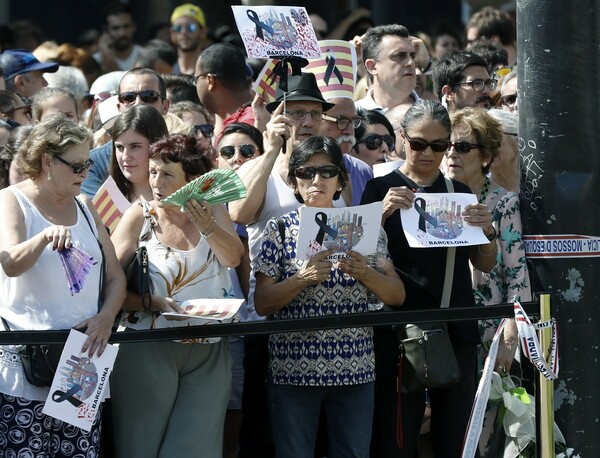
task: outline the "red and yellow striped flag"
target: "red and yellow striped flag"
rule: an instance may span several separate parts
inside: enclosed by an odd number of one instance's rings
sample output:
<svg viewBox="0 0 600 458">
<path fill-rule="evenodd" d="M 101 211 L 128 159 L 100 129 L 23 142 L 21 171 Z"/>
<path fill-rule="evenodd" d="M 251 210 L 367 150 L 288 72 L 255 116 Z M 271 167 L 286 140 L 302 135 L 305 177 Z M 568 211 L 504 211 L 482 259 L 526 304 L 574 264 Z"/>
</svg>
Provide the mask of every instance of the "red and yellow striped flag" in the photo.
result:
<svg viewBox="0 0 600 458">
<path fill-rule="evenodd" d="M 113 178 L 109 176 L 93 197 L 92 201 L 104 224 L 104 226 L 108 228 L 110 233 L 114 231 L 123 214 L 131 205 L 131 204 L 119 190 Z"/>
<path fill-rule="evenodd" d="M 310 59 L 308 65 L 302 71 L 314 73 L 320 90 L 325 99 L 339 98 L 343 97 L 352 98 L 355 86 L 357 70 L 357 61 L 356 50 L 353 44 L 347 41 L 339 40 L 320 40 L 319 45 L 322 53 L 322 57 L 318 59 Z"/>
</svg>

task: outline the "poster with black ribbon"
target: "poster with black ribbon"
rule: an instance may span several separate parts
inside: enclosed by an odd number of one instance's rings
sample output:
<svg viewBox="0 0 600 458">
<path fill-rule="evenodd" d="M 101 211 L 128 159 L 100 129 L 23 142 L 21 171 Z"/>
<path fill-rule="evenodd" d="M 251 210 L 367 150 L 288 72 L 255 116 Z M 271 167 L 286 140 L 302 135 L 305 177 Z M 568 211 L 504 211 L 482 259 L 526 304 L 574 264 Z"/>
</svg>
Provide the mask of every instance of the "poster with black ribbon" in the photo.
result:
<svg viewBox="0 0 600 458">
<path fill-rule="evenodd" d="M 249 58 L 267 58 L 275 56 L 289 56 L 307 58 L 317 58 L 322 56 L 317 37 L 304 7 L 274 6 L 232 6 L 235 21 L 245 46 Z"/>
<path fill-rule="evenodd" d="M 118 347 L 108 344 L 100 358 L 95 353 L 90 359 L 89 354 L 80 352 L 87 338 L 86 335 L 76 330 L 72 329 L 65 344 L 55 376 L 42 412 L 58 419 L 89 432 L 97 416 L 99 407 L 106 397 L 109 379 L 117 355 Z"/>
<path fill-rule="evenodd" d="M 465 223 L 461 215 L 467 205 L 478 203 L 475 194 L 459 193 L 416 193 L 412 208 L 401 210 L 400 215 L 404 232 L 410 247 L 417 248 L 424 248 L 462 246 L 486 244 L 490 243 L 480 227 L 471 226 Z"/>
<path fill-rule="evenodd" d="M 297 255 L 299 259 L 309 259 L 317 253 L 327 250 L 334 250 L 333 254 L 328 257 L 329 260 L 344 258 L 348 250 L 353 250 L 365 256 L 375 253 L 379 236 L 381 217 L 383 210 L 383 202 L 377 202 L 366 205 L 340 208 L 324 208 L 300 207 L 300 222 L 297 243 Z"/>
</svg>

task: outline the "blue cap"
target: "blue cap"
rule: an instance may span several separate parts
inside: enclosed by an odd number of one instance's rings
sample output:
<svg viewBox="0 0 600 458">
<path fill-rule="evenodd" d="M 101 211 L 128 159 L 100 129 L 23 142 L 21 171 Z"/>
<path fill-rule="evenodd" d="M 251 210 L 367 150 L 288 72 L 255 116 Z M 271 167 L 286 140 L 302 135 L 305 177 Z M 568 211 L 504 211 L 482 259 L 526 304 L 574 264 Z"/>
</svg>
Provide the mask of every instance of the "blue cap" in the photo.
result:
<svg viewBox="0 0 600 458">
<path fill-rule="evenodd" d="M 52 62 L 41 62 L 31 53 L 23 49 L 11 49 L 3 52 L 0 56 L 0 64 L 2 65 L 5 79 L 9 80 L 18 75 L 39 70 L 50 73 L 56 72 L 60 66 L 56 63 Z"/>
</svg>

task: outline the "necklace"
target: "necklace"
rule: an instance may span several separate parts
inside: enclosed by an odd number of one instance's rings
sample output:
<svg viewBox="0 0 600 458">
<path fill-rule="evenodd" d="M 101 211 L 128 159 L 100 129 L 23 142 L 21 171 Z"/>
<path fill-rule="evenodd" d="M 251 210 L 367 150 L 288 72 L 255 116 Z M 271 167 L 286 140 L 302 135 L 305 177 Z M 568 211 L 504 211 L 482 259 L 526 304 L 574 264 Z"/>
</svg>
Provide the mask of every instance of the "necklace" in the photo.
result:
<svg viewBox="0 0 600 458">
<path fill-rule="evenodd" d="M 482 204 L 484 203 L 489 191 L 490 183 L 490 178 L 486 176 L 479 200 L 479 203 Z"/>
</svg>

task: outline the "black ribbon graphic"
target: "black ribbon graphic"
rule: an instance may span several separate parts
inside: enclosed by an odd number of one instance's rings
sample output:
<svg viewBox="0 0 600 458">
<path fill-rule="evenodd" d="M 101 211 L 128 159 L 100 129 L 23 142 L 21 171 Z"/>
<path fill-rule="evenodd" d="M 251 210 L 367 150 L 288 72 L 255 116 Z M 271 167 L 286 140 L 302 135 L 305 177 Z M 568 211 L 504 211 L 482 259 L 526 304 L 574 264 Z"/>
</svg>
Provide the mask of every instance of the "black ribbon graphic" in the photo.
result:
<svg viewBox="0 0 600 458">
<path fill-rule="evenodd" d="M 338 231 L 331 227 L 327 225 L 327 215 L 322 212 L 318 212 L 315 216 L 315 221 L 319 227 L 319 231 L 315 239 L 318 243 L 322 245 L 324 239 L 325 233 L 334 239 L 338 236 Z"/>
<path fill-rule="evenodd" d="M 437 227 L 438 223 L 437 219 L 426 212 L 426 202 L 424 198 L 419 197 L 414 200 L 414 207 L 419 214 L 419 221 L 418 225 L 420 230 L 426 233 L 426 221 L 435 227 Z"/>
<path fill-rule="evenodd" d="M 325 59 L 327 66 L 325 73 L 324 78 L 325 85 L 329 86 L 329 83 L 332 73 L 338 78 L 340 84 L 342 84 L 344 79 L 340 71 L 336 65 L 336 60 L 333 52 L 328 49 L 327 51 L 327 55 Z"/>
<path fill-rule="evenodd" d="M 271 35 L 275 34 L 273 28 L 267 24 L 263 23 L 259 18 L 258 14 L 253 10 L 247 10 L 247 15 L 250 20 L 256 25 L 256 37 L 262 40 L 264 40 L 263 30 L 270 33 Z"/>
<path fill-rule="evenodd" d="M 64 401 L 67 401 L 76 407 L 79 407 L 83 402 L 73 396 L 83 388 L 79 384 L 74 384 L 66 393 L 60 390 L 56 390 L 52 395 L 52 398 L 54 402 L 60 403 Z"/>
</svg>

